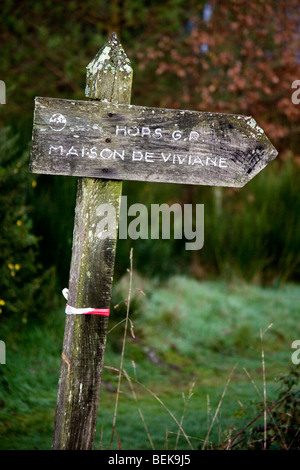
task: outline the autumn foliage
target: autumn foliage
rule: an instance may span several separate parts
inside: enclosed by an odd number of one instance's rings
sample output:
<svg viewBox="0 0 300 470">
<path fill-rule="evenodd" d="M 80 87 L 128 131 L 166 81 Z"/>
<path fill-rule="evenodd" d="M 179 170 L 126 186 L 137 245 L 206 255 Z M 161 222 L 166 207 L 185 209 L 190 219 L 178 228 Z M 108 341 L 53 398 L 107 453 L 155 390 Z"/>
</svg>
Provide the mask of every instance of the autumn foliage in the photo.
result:
<svg viewBox="0 0 300 470">
<path fill-rule="evenodd" d="M 3 46 L 1 62 L 1 79 L 5 80 L 7 88 L 8 116 L 31 122 L 34 95 L 53 96 L 65 98 L 83 98 L 85 67 L 113 30 L 117 33 L 135 69 L 132 100 L 135 104 L 253 115 L 281 153 L 280 159 L 289 151 L 299 155 L 299 130 L 300 116 L 299 107 L 292 102 L 292 83 L 300 77 L 300 35 L 299 2 L 295 0 L 229 0 L 225 2 L 214 0 L 209 1 L 177 0 L 143 2 L 139 0 L 119 2 L 87 1 L 58 3 L 46 0 L 41 4 L 32 0 L 16 3 L 10 0 L 5 0 L 2 11 L 3 19 L 0 35 Z"/>
<path fill-rule="evenodd" d="M 299 154 L 300 108 L 292 102 L 292 83 L 300 77 L 300 37 L 299 4 L 296 0 L 280 1 L 265 0 L 247 1 L 231 0 L 226 2 L 211 1 L 196 8 L 183 26 L 182 35 L 178 37 L 178 31 L 167 33 L 157 31 L 152 45 L 143 50 L 137 52 L 139 67 L 147 75 L 148 70 L 154 69 L 156 75 L 155 84 L 149 84 L 151 92 L 156 87 L 161 88 L 156 93 L 158 104 L 168 107 L 185 108 L 219 112 L 253 115 L 280 151 L 282 159 L 288 150 Z M 163 85 L 168 85 L 169 93 L 161 91 Z M 149 29 L 153 26 L 150 20 Z"/>
</svg>

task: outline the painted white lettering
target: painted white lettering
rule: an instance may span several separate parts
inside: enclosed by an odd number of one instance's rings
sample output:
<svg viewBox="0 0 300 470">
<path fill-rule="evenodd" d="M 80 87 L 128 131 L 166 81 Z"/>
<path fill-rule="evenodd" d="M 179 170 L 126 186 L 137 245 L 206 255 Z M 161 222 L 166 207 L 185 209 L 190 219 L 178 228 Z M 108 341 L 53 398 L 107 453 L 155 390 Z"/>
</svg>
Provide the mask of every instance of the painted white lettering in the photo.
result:
<svg viewBox="0 0 300 470">
<path fill-rule="evenodd" d="M 166 162 L 170 159 L 171 155 L 171 154 L 166 155 L 163 153 L 161 153 L 162 157 L 164 161 L 165 162 Z"/>
<path fill-rule="evenodd" d="M 100 153 L 100 157 L 104 159 L 110 159 L 113 155 L 113 151 L 108 148 L 103 149 Z"/>
<path fill-rule="evenodd" d="M 74 147 L 75 146 L 72 146 L 67 153 L 66 156 L 70 155 L 74 155 L 78 156 L 78 152 L 77 151 Z"/>
<path fill-rule="evenodd" d="M 121 127 L 117 125 L 116 128 L 116 135 L 120 134 L 118 133 L 123 133 L 124 136 L 126 136 L 127 130 L 126 126 L 122 127 Z"/>
<path fill-rule="evenodd" d="M 124 160 L 125 153 L 124 149 L 121 153 L 116 150 L 115 149 L 113 153 L 113 157 L 115 160 L 117 156 L 118 157 L 122 160 Z"/>
<path fill-rule="evenodd" d="M 146 152 L 145 155 L 145 160 L 146 162 L 150 162 L 153 163 L 154 161 L 153 159 L 154 157 L 156 155 L 150 152 Z"/>
<path fill-rule="evenodd" d="M 177 130 L 172 133 L 172 138 L 175 140 L 177 140 L 181 139 L 182 134 L 181 131 Z"/>
<path fill-rule="evenodd" d="M 142 127 L 142 129 L 141 133 L 142 137 L 146 136 L 150 136 L 150 128 L 148 127 Z"/>
<path fill-rule="evenodd" d="M 160 139 L 162 136 L 162 132 L 160 128 L 156 128 L 158 129 L 155 129 L 153 137 L 156 139 Z"/>
<path fill-rule="evenodd" d="M 227 166 L 227 158 L 223 157 L 220 157 L 219 162 L 219 167 L 222 167 L 227 168 L 228 164 Z"/>
<path fill-rule="evenodd" d="M 60 151 L 60 155 L 64 154 L 63 153 L 63 146 L 56 146 L 58 147 L 50 145 L 49 148 L 49 154 L 51 154 L 53 149 L 53 151 Z"/>
<path fill-rule="evenodd" d="M 203 167 L 204 165 L 204 164 L 202 160 L 199 156 L 198 156 L 194 157 L 194 159 L 192 165 L 195 165 L 193 164 L 198 163 L 202 165 Z"/>
<path fill-rule="evenodd" d="M 173 154 L 173 164 L 177 163 L 178 162 L 179 164 L 183 164 L 187 156 L 188 155 L 184 155 L 180 156 L 179 154 L 175 154 L 174 156 Z"/>
<path fill-rule="evenodd" d="M 192 141 L 197 141 L 199 137 L 199 133 L 195 131 L 191 131 L 189 136 L 189 140 L 191 141 L 194 140 Z"/>
<path fill-rule="evenodd" d="M 97 149 L 96 147 L 92 147 L 88 152 L 88 157 L 93 159 L 97 157 Z"/>
<path fill-rule="evenodd" d="M 143 153 L 139 151 L 133 151 L 132 156 L 132 160 L 139 161 L 143 159 Z"/>
<path fill-rule="evenodd" d="M 213 166 L 217 166 L 216 157 L 214 158 L 207 157 L 206 161 L 206 165 L 209 166 L 210 162 L 209 164 L 210 161 Z"/>
<path fill-rule="evenodd" d="M 140 132 L 138 127 L 136 126 L 132 126 L 132 127 L 128 129 L 128 135 L 133 136 L 137 136 L 139 133 Z"/>
</svg>

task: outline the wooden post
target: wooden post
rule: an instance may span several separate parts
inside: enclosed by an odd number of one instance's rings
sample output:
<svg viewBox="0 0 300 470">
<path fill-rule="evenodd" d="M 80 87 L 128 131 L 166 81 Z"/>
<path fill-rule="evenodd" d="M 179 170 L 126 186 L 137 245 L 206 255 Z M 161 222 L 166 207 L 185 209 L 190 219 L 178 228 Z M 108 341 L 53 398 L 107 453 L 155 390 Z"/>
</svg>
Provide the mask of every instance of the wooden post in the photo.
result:
<svg viewBox="0 0 300 470">
<path fill-rule="evenodd" d="M 108 318 L 104 316 L 92 315 L 66 315 L 66 320 L 55 422 L 53 449 L 70 450 L 89 450 L 93 449 L 105 347 Z M 88 178 L 79 178 L 76 203 L 72 256 L 70 272 L 68 304 L 77 308 L 110 308 L 111 294 L 116 246 L 116 238 L 101 238 L 97 232 L 99 217 L 97 210 L 101 204 L 110 204 L 114 206 L 118 220 L 120 198 L 122 190 L 122 181 L 117 181 Z M 87 68 L 86 96 L 92 99 L 103 100 L 114 103 L 130 104 L 132 76 L 132 67 L 117 37 L 114 33 Z"/>
</svg>

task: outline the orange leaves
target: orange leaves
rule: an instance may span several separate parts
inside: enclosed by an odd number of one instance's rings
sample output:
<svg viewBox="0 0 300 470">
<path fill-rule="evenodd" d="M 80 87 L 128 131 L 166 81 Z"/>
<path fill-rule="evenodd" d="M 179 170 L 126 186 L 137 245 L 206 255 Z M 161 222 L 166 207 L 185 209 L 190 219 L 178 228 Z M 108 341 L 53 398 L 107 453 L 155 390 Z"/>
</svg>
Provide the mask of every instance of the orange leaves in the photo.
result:
<svg viewBox="0 0 300 470">
<path fill-rule="evenodd" d="M 191 15 L 187 25 L 183 22 L 180 32 L 162 35 L 161 31 L 151 31 L 153 38 L 152 45 L 143 51 L 143 65 L 139 66 L 160 76 L 160 82 L 156 82 L 155 86 L 161 87 L 156 92 L 157 101 L 149 104 L 160 106 L 167 101 L 169 106 L 193 109 L 230 113 L 246 113 L 257 118 L 280 152 L 287 144 L 294 149 L 300 147 L 300 108 L 291 101 L 292 91 L 291 86 L 294 80 L 300 79 L 299 42 L 299 30 L 295 26 L 295 22 L 299 17 L 299 0 L 289 0 L 285 2 L 278 2 L 274 0 L 230 0 L 226 3 L 212 0 L 210 4 L 211 14 L 205 18 L 203 7 L 198 7 L 198 14 L 191 6 Z M 149 81 L 149 89 L 154 89 L 154 76 L 144 74 L 144 78 Z"/>
</svg>

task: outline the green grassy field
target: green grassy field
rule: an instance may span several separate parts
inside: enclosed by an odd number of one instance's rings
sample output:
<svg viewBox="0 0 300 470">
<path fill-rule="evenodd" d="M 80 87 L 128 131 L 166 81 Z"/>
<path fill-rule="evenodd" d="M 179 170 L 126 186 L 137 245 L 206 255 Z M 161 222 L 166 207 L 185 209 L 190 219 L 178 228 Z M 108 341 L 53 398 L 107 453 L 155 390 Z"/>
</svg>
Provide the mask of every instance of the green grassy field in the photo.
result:
<svg viewBox="0 0 300 470">
<path fill-rule="evenodd" d="M 226 438 L 250 422 L 258 413 L 256 403 L 262 401 L 263 388 L 261 331 L 265 332 L 263 337 L 266 377 L 266 393 L 269 400 L 276 399 L 279 389 L 278 374 L 288 374 L 291 369 L 292 342 L 300 337 L 299 313 L 300 285 L 287 285 L 281 288 L 264 288 L 237 282 L 199 282 L 183 277 L 173 277 L 165 284 L 147 280 L 134 274 L 131 302 L 130 318 L 134 336 L 128 331 L 123 367 L 128 375 L 122 377 L 116 426 L 118 439 L 114 439 L 113 448 L 132 449 L 200 449 L 206 439 L 206 448 L 224 445 Z M 2 320 L 1 337 L 6 343 L 6 364 L 0 368 L 0 449 L 50 449 L 51 447 L 64 324 L 63 302 L 59 311 L 45 312 L 45 321 L 30 320 L 26 323 Z M 120 362 L 126 305 L 124 301 L 128 294 L 129 276 L 125 276 L 114 286 L 113 305 L 120 304 L 111 312 L 110 331 L 108 335 L 95 445 L 95 449 L 110 447 L 110 443 L 118 377 L 117 369 Z"/>
</svg>

